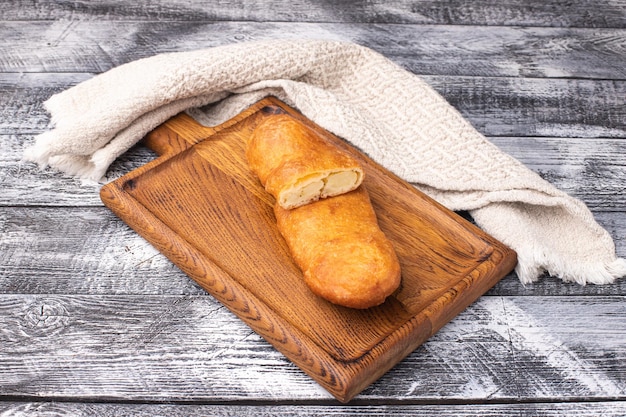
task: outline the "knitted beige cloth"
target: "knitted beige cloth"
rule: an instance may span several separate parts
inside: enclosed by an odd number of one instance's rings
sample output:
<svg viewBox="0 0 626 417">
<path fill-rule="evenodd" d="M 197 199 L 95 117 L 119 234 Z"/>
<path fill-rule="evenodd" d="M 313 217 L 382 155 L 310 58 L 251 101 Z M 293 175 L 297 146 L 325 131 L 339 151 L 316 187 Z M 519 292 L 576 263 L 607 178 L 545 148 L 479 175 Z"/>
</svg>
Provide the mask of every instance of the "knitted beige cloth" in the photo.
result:
<svg viewBox="0 0 626 417">
<path fill-rule="evenodd" d="M 83 178 L 98 180 L 104 175 L 111 162 L 154 128 L 183 109 L 207 123 L 219 124 L 268 94 L 277 96 L 323 127 L 355 145 L 375 160 L 452 210 L 469 210 L 479 226 L 517 252 L 519 260 L 516 272 L 523 283 L 534 282 L 546 269 L 550 274 L 579 283 L 609 283 L 626 273 L 626 260 L 616 257 L 614 244 L 608 233 L 596 223 L 591 213 L 583 203 L 558 190 L 486 140 L 450 105 L 422 80 L 369 49 L 351 43 L 320 41 L 281 41 L 238 44 L 196 51 L 158 55 L 119 66 L 52 97 L 46 103 L 54 129 L 39 136 L 35 145 L 25 150 L 25 159 Z M 209 104 L 202 112 L 195 108 Z"/>
</svg>

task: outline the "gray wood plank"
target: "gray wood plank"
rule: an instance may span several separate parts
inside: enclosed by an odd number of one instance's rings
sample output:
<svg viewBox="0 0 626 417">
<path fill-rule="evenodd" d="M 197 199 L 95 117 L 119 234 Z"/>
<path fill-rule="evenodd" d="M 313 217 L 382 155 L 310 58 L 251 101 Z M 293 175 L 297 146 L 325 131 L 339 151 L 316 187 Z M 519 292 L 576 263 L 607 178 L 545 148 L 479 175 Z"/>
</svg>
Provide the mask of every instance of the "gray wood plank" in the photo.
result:
<svg viewBox="0 0 626 417">
<path fill-rule="evenodd" d="M 489 137 L 492 142 L 558 188 L 583 201 L 594 211 L 612 211 L 623 212 L 626 205 L 626 145 L 625 139 L 551 138 Z M 21 161 L 24 145 L 33 141 L 32 135 L 0 135 L 0 179 L 3 191 L 0 195 L 0 206 L 7 205 L 101 206 L 97 184 L 85 184 L 78 180 L 65 177 L 51 170 L 41 170 L 34 164 Z M 107 174 L 108 179 L 116 178 L 152 160 L 156 156 L 145 148 L 138 146 L 133 148 L 115 162 Z"/>
<path fill-rule="evenodd" d="M 4 376 L 0 383 L 0 395 L 19 397 L 40 396 L 45 393 L 46 398 L 93 400 L 99 398 L 121 401 L 233 401 L 243 398 L 259 401 L 327 400 L 332 398 L 258 336 L 208 296 L 86 296 L 64 295 L 0 295 L 0 367 Z M 626 360 L 626 299 L 622 297 L 482 297 L 429 340 L 360 395 L 359 400 L 436 401 L 442 398 L 463 402 L 481 400 L 516 401 L 565 399 L 626 400 L 626 371 L 619 364 Z"/>
<path fill-rule="evenodd" d="M 416 74 L 433 75 L 564 78 L 626 79 L 625 59 L 626 29 L 605 29 L 496 27 L 384 24 L 364 24 L 252 22 L 160 22 L 156 26 L 152 22 L 85 20 L 55 20 L 51 21 L 3 22 L 0 28 L 0 72 L 101 72 L 127 62 L 159 53 L 192 50 L 244 41 L 292 38 L 310 38 L 351 41 L 374 49 Z"/>
<path fill-rule="evenodd" d="M 458 316 L 425 344 L 365 392 L 364 395 L 399 396 L 405 398 L 414 395 L 450 399 L 473 398 L 492 399 L 508 397 L 512 391 L 518 400 L 559 398 L 564 401 L 593 397 L 598 394 L 612 398 L 624 398 L 626 381 L 623 368 L 619 364 L 626 360 L 623 350 L 625 305 L 623 297 L 559 297 L 555 298 L 533 297 L 483 297 Z M 439 374 L 440 367 L 454 371 L 457 376 Z M 454 349 L 446 352 L 444 361 L 438 356 L 441 350 Z M 405 366 L 410 368 L 410 375 L 404 375 Z M 503 374 L 502 366 L 508 369 Z M 506 347 L 500 343 L 506 341 Z"/>
<path fill-rule="evenodd" d="M 199 295 L 205 293 L 162 255 L 104 207 L 53 207 L 0 207 L 0 293 L 15 294 L 94 294 Z M 505 278 L 491 290 L 490 295 L 538 295 L 543 296 L 572 295 L 626 295 L 626 279 L 617 280 L 615 284 L 600 286 L 592 285 L 584 287 L 570 283 L 566 284 L 555 278 L 546 277 L 536 284 L 522 286 L 514 273 Z M 598 220 L 615 239 L 618 256 L 626 257 L 626 216 L 618 212 L 604 212 L 595 214 Z"/>
<path fill-rule="evenodd" d="M 315 392 L 314 385 L 279 354 L 209 297 L 152 297 L 146 296 L 122 297 L 25 296 L 12 299 L 0 296 L 0 320 L 3 327 L 0 360 L 3 377 L 0 383 L 0 392 L 4 395 L 40 395 L 45 392 L 51 397 L 88 399 L 105 398 L 117 399 L 166 400 L 231 399 L 259 396 L 266 399 L 284 398 L 283 389 L 288 387 L 295 398 Z"/>
<path fill-rule="evenodd" d="M 0 134 L 13 133 L 41 133 L 49 127 L 49 116 L 42 103 L 53 95 L 73 86 L 92 77 L 94 74 L 82 73 L 9 73 L 0 73 Z"/>
<path fill-rule="evenodd" d="M 252 416 L 261 417 L 301 417 L 305 416 L 344 417 L 382 416 L 399 417 L 514 417 L 587 417 L 591 416 L 614 417 L 623 417 L 626 413 L 626 402 L 620 401 L 594 402 L 508 404 L 395 404 L 363 405 L 355 400 L 355 404 L 345 405 L 334 404 L 328 405 L 239 405 L 235 404 L 215 405 L 205 404 L 201 405 L 185 404 L 125 404 L 103 403 L 49 402 L 10 402 L 0 403 L 0 415 L 40 417 L 60 416 L 93 417 L 153 417 L 158 416 L 183 417 L 207 417 L 233 416 L 244 417 Z"/>
<path fill-rule="evenodd" d="M 102 203 L 99 197 L 100 184 L 92 182 L 84 182 L 75 178 L 71 178 L 48 168 L 42 170 L 37 164 L 22 161 L 24 147 L 34 141 L 32 135 L 0 135 L 0 186 L 3 190 L 0 194 L 0 206 L 7 205 L 29 205 L 58 206 L 94 206 L 101 207 Z M 112 165 L 107 174 L 105 180 L 119 177 L 153 160 L 156 156 L 153 152 L 141 145 L 137 145 L 118 158 Z"/>
<path fill-rule="evenodd" d="M 604 80 L 553 79 L 460 77 L 445 77 L 423 76 L 423 78 L 467 118 L 477 130 L 488 136 L 536 136 L 559 137 L 625 137 L 626 129 L 626 108 L 623 101 L 626 96 L 626 82 Z"/>
<path fill-rule="evenodd" d="M 625 213 L 626 201 L 620 197 L 626 195 L 626 139 L 596 139 L 529 137 L 524 138 L 498 137 L 490 137 L 489 140 L 505 152 L 517 159 L 556 187 L 583 201 L 590 207 L 604 211 L 614 211 Z"/>
<path fill-rule="evenodd" d="M 535 136 L 589 138 L 626 138 L 626 107 L 623 102 L 626 95 L 626 81 L 481 77 L 421 76 L 425 80 L 458 110 L 485 136 Z M 41 103 L 52 95 L 89 78 L 88 74 L 63 73 L 25 74 L 0 73 L 0 128 L 0 134 L 34 134 L 42 132 L 48 127 L 49 119 Z"/>
<path fill-rule="evenodd" d="M 454 2 L 439 0 L 405 1 L 399 0 L 349 1 L 345 0 L 337 1 L 267 0 L 263 1 L 237 0 L 226 2 L 170 0 L 162 0 L 146 2 L 128 2 L 121 0 L 113 0 L 93 2 L 77 2 L 6 0 L 0 4 L 0 16 L 8 20 L 60 19 L 145 20 L 162 21 L 166 20 L 253 21 L 302 21 L 321 22 L 406 23 L 474 25 L 574 26 L 591 27 L 626 27 L 626 4 L 621 0 L 582 0 L 574 3 L 557 0 L 543 1 L 538 0 L 499 2 L 480 0 L 469 2 Z"/>
<path fill-rule="evenodd" d="M 167 294 L 175 295 L 192 294 L 198 295 L 206 293 L 155 249 L 104 207 L 94 208 L 77 207 L 71 208 L 46 206 L 39 208 L 18 207 L 0 210 L 0 293 L 45 294 L 142 294 L 146 295 Z"/>
</svg>

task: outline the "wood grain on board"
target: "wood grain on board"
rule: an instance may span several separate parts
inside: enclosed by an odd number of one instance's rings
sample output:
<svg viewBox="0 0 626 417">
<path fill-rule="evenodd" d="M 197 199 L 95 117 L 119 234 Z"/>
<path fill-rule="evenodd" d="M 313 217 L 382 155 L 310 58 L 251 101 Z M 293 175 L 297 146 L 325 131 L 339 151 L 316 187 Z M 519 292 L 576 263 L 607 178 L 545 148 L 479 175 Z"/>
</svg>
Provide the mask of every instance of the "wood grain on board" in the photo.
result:
<svg viewBox="0 0 626 417">
<path fill-rule="evenodd" d="M 111 213 L 108 209 L 101 207 L 71 206 L 27 206 L 18 207 L 0 207 L 0 220 L 2 227 L 0 238 L 0 292 L 7 294 L 68 294 L 119 295 L 123 294 L 168 295 L 196 295 L 205 293 L 159 252 Z M 618 280 L 615 284 L 602 286 L 592 285 L 584 287 L 573 283 L 564 284 L 558 278 L 544 277 L 538 282 L 527 286 L 522 285 L 515 274 L 511 273 L 486 294 L 509 296 L 522 295 L 527 296 L 626 295 L 626 280 Z M 614 238 L 618 255 L 626 256 L 626 218 L 622 211 L 596 212 L 596 218 Z M 75 191 L 67 186 L 66 191 L 69 195 Z M 150 280 L 140 279 L 148 275 Z"/>
<path fill-rule="evenodd" d="M 512 270 L 516 262 L 516 254 L 465 220 L 444 208 L 337 138 L 326 132 L 271 96 L 262 100 L 232 119 L 214 128 L 204 128 L 185 114 L 176 117 L 148 135 L 146 144 L 164 156 L 103 187 L 100 193 L 105 205 L 168 257 L 199 284 L 342 402 L 349 400 L 382 375 Z M 394 245 L 402 267 L 402 285 L 382 306 L 364 310 L 356 310 L 332 305 L 309 291 L 276 226 L 273 214 L 273 199 L 262 187 L 244 159 L 246 143 L 255 126 L 277 110 L 288 113 L 293 119 L 308 126 L 357 158 L 365 169 L 364 185 L 370 195 L 381 228 Z"/>
</svg>

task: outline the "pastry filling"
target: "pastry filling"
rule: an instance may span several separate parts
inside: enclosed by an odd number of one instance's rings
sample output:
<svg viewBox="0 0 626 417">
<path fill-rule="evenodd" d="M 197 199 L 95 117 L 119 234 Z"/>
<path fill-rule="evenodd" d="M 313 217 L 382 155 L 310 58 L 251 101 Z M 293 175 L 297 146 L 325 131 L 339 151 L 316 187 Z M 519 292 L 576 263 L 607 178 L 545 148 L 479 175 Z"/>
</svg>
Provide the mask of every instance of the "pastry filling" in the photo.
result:
<svg viewBox="0 0 626 417">
<path fill-rule="evenodd" d="M 280 204 L 283 208 L 290 209 L 315 201 L 321 198 L 329 197 L 339 195 L 356 189 L 361 184 L 361 173 L 355 170 L 347 170 L 345 171 L 338 171 L 320 175 L 310 176 L 297 182 L 294 186 L 283 191 L 280 195 Z"/>
</svg>

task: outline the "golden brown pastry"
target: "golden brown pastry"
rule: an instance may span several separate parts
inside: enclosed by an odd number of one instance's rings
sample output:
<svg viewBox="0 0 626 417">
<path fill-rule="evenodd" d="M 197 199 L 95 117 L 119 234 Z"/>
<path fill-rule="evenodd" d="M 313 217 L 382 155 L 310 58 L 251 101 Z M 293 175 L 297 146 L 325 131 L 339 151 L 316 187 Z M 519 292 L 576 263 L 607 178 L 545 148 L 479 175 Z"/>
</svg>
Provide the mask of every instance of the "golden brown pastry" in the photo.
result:
<svg viewBox="0 0 626 417">
<path fill-rule="evenodd" d="M 273 195 L 282 208 L 291 209 L 320 199 L 345 193 L 357 188 L 363 180 L 363 170 L 356 160 L 298 121 L 286 114 L 275 114 L 268 117 L 256 127 L 246 149 L 246 155 L 250 168 L 259 178 L 266 191 Z"/>
<path fill-rule="evenodd" d="M 334 303 L 348 307 L 362 309 L 379 305 L 396 290 L 400 283 L 400 266 L 394 248 L 379 227 L 376 216 L 367 193 L 362 186 L 349 193 L 317 201 L 288 211 L 276 203 L 274 210 L 279 230 L 285 239 L 296 263 L 303 272 L 305 281 L 314 293 Z"/>
</svg>

